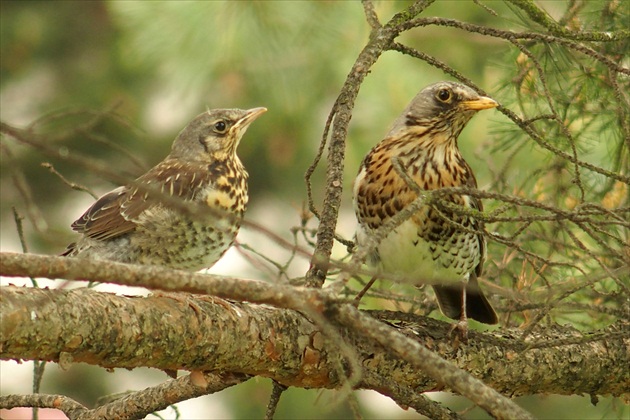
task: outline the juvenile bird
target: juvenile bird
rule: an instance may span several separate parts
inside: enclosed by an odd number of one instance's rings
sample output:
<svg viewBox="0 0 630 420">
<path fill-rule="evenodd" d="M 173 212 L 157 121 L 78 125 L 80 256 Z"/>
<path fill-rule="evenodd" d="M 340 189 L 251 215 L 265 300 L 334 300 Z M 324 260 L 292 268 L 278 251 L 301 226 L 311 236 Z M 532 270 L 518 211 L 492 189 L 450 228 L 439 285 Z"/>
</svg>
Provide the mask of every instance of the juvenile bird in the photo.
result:
<svg viewBox="0 0 630 420">
<path fill-rule="evenodd" d="M 248 202 L 247 173 L 236 153 L 240 140 L 250 124 L 264 112 L 266 108 L 254 108 L 249 110 L 231 109 L 210 110 L 199 115 L 181 131 L 173 143 L 171 152 L 166 158 L 132 183 L 115 189 L 99 198 L 71 227 L 82 235 L 76 243 L 70 244 L 62 255 L 166 267 L 194 271 L 212 266 L 232 244 L 235 238 Z M 199 205 L 207 206 L 208 212 L 198 212 Z M 187 206 L 197 205 L 196 209 L 187 210 Z"/>
<path fill-rule="evenodd" d="M 415 200 L 417 195 L 397 172 L 392 159 L 397 158 L 406 174 L 423 190 L 434 190 L 447 187 L 478 187 L 473 172 L 460 153 L 457 143 L 458 136 L 474 114 L 480 110 L 496 107 L 497 103 L 489 97 L 481 96 L 464 84 L 449 82 L 439 82 L 425 88 L 414 98 L 394 124 L 387 136 L 369 152 L 362 162 L 353 187 L 355 212 L 358 220 L 357 243 L 359 248 L 365 245 L 372 234 L 382 225 Z M 478 278 L 482 272 L 486 246 L 485 239 L 479 232 L 482 224 L 473 218 L 456 212 L 439 204 L 423 206 L 409 218 L 386 235 L 368 258 L 368 263 L 379 267 L 383 273 L 395 274 L 414 284 L 432 283 L 442 314 L 459 321 L 456 326 L 465 336 L 467 332 L 467 316 L 488 325 L 498 323 L 497 315 L 479 287 Z M 481 211 L 483 206 L 477 198 L 452 194 L 445 199 L 455 204 Z"/>
</svg>

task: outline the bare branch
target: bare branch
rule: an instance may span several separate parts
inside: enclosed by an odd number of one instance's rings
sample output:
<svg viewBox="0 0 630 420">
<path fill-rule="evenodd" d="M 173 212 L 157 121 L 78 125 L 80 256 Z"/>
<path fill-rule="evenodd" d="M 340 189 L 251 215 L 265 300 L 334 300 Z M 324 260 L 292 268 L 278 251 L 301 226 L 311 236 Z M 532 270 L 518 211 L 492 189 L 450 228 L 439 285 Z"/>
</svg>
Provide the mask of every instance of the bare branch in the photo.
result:
<svg viewBox="0 0 630 420">
<path fill-rule="evenodd" d="M 12 395 L 0 396 L 0 408 L 10 409 L 20 407 L 27 407 L 50 408 L 61 410 L 71 419 L 78 419 L 81 415 L 89 410 L 84 406 L 72 399 L 62 395 L 32 394 L 30 395 Z"/>
<path fill-rule="evenodd" d="M 0 396 L 0 408 L 33 407 L 58 409 L 65 413 L 71 420 L 112 418 L 121 419 L 132 419 L 143 418 L 149 414 L 163 409 L 175 403 L 220 391 L 248 379 L 248 376 L 228 373 L 203 373 L 203 385 L 192 382 L 189 375 L 137 392 L 132 392 L 120 398 L 94 409 L 90 409 L 65 396 L 40 394 Z"/>
<path fill-rule="evenodd" d="M 99 198 L 98 195 L 93 192 L 88 188 L 82 185 L 73 182 L 69 180 L 56 170 L 52 164 L 48 162 L 45 162 L 40 165 L 49 170 L 53 174 L 57 176 L 63 183 L 67 185 L 72 189 L 79 191 L 85 192 L 92 196 L 95 200 Z"/>
<path fill-rule="evenodd" d="M 187 375 L 138 392 L 132 392 L 121 398 L 113 401 L 82 414 L 78 419 L 91 419 L 95 418 L 110 419 L 135 419 L 142 418 L 154 412 L 159 411 L 179 402 L 218 392 L 230 387 L 241 383 L 250 378 L 246 375 L 226 372 L 222 373 L 208 372 L 195 372 L 201 377 L 196 380 L 192 380 L 193 374 Z"/>
<path fill-rule="evenodd" d="M 373 30 L 376 30 L 382 27 L 379 20 L 378 16 L 375 11 L 373 2 L 370 0 L 362 0 L 362 3 L 364 10 L 366 20 Z"/>
</svg>

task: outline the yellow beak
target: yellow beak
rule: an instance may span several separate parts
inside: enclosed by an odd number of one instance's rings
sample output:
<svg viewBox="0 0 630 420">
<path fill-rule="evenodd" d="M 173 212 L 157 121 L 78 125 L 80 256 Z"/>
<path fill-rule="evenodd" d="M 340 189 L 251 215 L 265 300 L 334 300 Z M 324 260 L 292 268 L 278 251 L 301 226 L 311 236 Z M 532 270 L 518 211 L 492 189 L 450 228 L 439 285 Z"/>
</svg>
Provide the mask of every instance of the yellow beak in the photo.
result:
<svg viewBox="0 0 630 420">
<path fill-rule="evenodd" d="M 245 115 L 239 120 L 236 123 L 232 128 L 232 130 L 240 130 L 248 126 L 256 119 L 265 112 L 268 110 L 263 107 L 257 107 L 259 108 L 254 108 L 247 110 Z"/>
<path fill-rule="evenodd" d="M 498 103 L 494 100 L 488 97 L 481 96 L 474 99 L 460 102 L 460 106 L 465 110 L 477 110 L 475 111 L 497 107 Z"/>
</svg>

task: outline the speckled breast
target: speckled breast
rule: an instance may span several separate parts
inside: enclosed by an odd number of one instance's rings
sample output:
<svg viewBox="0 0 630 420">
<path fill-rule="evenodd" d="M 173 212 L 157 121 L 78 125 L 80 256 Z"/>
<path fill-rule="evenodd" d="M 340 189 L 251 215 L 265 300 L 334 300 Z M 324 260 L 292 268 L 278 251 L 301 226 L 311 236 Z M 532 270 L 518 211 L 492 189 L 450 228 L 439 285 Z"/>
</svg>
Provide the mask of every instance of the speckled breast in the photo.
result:
<svg viewBox="0 0 630 420">
<path fill-rule="evenodd" d="M 213 265 L 233 243 L 239 229 L 248 201 L 246 176 L 230 177 L 226 175 L 221 177 L 198 194 L 194 199 L 195 203 L 207 206 L 207 211 L 190 215 L 184 214 L 180 211 L 159 206 L 148 211 L 142 216 L 137 233 L 132 239 L 132 245 L 138 252 L 138 262 L 142 264 L 164 265 L 174 268 L 190 270 L 199 270 Z"/>
</svg>

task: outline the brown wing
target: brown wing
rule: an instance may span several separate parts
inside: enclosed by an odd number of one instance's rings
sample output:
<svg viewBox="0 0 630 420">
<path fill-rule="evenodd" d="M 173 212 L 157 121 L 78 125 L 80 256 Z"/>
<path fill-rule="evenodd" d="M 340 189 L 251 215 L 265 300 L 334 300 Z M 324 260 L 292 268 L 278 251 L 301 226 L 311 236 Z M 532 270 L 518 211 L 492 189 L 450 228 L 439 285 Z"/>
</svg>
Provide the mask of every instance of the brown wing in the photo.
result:
<svg viewBox="0 0 630 420">
<path fill-rule="evenodd" d="M 483 235 L 479 234 L 477 237 L 479 242 L 480 258 L 479 263 L 475 269 L 476 276 L 481 276 L 483 271 L 483 266 L 485 261 L 486 253 L 486 241 Z M 466 181 L 466 186 L 468 187 L 477 189 L 477 182 L 472 170 L 466 162 L 465 164 L 468 175 L 469 175 Z M 483 205 L 480 199 L 476 197 L 470 197 L 471 207 L 481 212 L 483 211 Z M 483 229 L 483 223 L 474 219 L 473 224 L 473 228 L 480 231 Z"/>
<path fill-rule="evenodd" d="M 209 182 L 210 174 L 206 165 L 200 164 L 182 163 L 168 158 L 157 165 L 142 176 L 131 186 L 120 187 L 106 194 L 100 198 L 78 219 L 71 225 L 74 230 L 95 239 L 104 240 L 114 238 L 134 230 L 137 225 L 137 218 L 147 209 L 159 202 L 159 193 L 180 198 L 184 200 L 191 200 L 205 183 Z M 160 192 L 149 194 L 146 188 L 153 188 Z"/>
<path fill-rule="evenodd" d="M 130 191 L 128 187 L 120 187 L 100 197 L 79 219 L 78 219 L 71 225 L 72 229 L 95 239 L 104 240 L 116 237 L 134 230 L 137 225 L 132 221 L 127 219 L 122 215 L 121 210 L 122 203 L 128 200 Z M 137 205 L 141 205 L 146 206 L 146 202 L 137 202 Z"/>
</svg>

